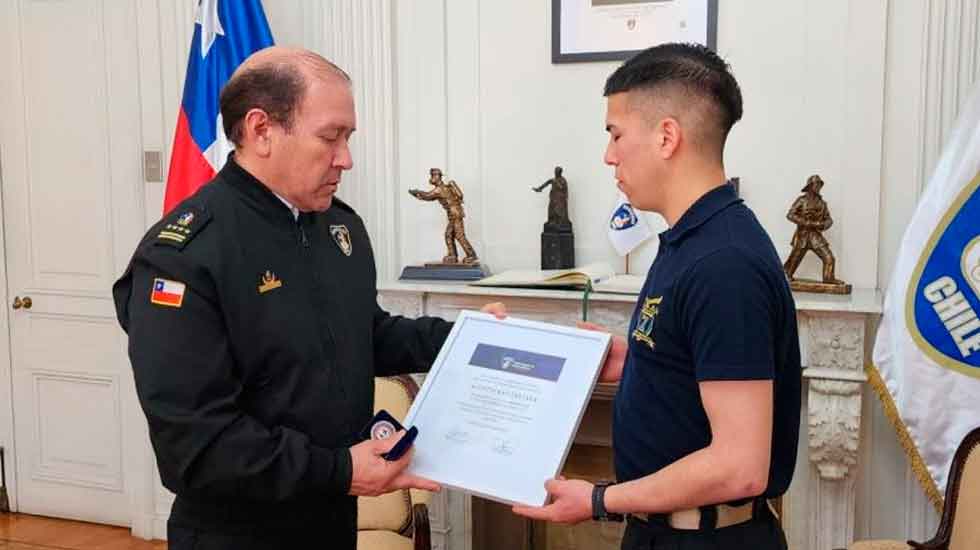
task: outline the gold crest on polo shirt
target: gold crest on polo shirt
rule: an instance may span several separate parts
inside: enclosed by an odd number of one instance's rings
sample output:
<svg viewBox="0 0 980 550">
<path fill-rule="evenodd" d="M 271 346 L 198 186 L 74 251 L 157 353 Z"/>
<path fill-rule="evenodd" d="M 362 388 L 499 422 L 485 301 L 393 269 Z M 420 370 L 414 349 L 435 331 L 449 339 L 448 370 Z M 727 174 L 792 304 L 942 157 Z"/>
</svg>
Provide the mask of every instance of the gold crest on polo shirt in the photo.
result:
<svg viewBox="0 0 980 550">
<path fill-rule="evenodd" d="M 635 341 L 640 342 L 648 346 L 651 350 L 655 348 L 655 343 L 652 336 L 655 324 L 656 318 L 659 313 L 659 308 L 663 300 L 662 296 L 644 298 L 644 302 L 640 312 L 640 317 L 634 330 L 632 336 Z"/>
</svg>

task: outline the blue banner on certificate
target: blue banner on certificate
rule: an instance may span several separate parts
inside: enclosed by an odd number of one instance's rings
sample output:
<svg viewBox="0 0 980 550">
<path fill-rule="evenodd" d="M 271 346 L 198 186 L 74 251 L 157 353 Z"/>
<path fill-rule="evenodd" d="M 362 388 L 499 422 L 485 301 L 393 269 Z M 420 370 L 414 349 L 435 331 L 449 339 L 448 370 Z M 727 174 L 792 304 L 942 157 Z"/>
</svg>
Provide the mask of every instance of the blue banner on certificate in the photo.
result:
<svg viewBox="0 0 980 550">
<path fill-rule="evenodd" d="M 477 344 L 476 350 L 470 360 L 470 364 L 474 366 L 504 371 L 554 382 L 558 380 L 562 367 L 565 362 L 564 358 L 486 344 Z"/>
<path fill-rule="evenodd" d="M 502 502 L 541 505 L 547 501 L 543 483 L 560 472 L 596 382 L 610 344 L 610 334 L 512 318 L 502 320 L 480 313 L 465 311 L 460 314 L 406 418 L 406 423 L 419 427 L 414 459 L 409 471 L 457 489 Z"/>
</svg>

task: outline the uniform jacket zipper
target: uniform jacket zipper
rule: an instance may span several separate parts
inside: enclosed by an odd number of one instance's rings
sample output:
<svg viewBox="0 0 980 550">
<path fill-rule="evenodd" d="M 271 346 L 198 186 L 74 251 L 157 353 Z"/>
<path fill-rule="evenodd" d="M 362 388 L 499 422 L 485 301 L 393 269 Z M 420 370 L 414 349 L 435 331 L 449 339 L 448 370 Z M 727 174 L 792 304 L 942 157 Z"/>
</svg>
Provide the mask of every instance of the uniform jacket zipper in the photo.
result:
<svg viewBox="0 0 980 550">
<path fill-rule="evenodd" d="M 314 254 L 312 254 L 311 244 L 301 219 L 297 217 L 296 224 L 299 231 L 299 239 L 301 244 L 303 257 L 311 271 L 310 275 L 313 283 L 317 288 L 316 292 L 324 292 L 322 288 L 323 283 L 320 279 L 320 275 L 317 271 L 318 267 L 315 261 Z M 325 330 L 329 338 L 330 344 L 334 350 L 332 361 L 336 361 L 336 348 L 338 342 L 328 321 L 325 326 L 321 327 L 321 330 Z M 346 394 L 342 383 L 340 387 L 342 394 Z M 317 318 L 317 312 L 314 312 L 314 318 Z M 338 372 L 334 372 L 332 376 L 337 376 Z"/>
</svg>

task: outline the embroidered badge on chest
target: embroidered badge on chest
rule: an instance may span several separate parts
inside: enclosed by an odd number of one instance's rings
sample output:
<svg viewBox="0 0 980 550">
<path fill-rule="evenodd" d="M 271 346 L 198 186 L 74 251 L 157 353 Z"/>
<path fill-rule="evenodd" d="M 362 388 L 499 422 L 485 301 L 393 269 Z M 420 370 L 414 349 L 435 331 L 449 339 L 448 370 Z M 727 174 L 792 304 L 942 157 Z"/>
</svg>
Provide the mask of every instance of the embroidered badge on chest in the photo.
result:
<svg viewBox="0 0 980 550">
<path fill-rule="evenodd" d="M 282 287 L 282 282 L 275 274 L 268 270 L 263 274 L 261 276 L 261 281 L 258 287 L 258 292 L 262 294 L 275 289 Z"/>
<path fill-rule="evenodd" d="M 662 295 L 657 297 L 645 298 L 643 306 L 640 312 L 640 317 L 634 330 L 632 335 L 635 341 L 641 342 L 647 345 L 650 349 L 654 349 L 655 345 L 652 335 L 661 302 L 662 302 Z"/>
<path fill-rule="evenodd" d="M 352 252 L 352 244 L 348 228 L 344 225 L 331 225 L 329 228 L 330 232 L 341 251 L 347 256 L 351 256 Z"/>
</svg>

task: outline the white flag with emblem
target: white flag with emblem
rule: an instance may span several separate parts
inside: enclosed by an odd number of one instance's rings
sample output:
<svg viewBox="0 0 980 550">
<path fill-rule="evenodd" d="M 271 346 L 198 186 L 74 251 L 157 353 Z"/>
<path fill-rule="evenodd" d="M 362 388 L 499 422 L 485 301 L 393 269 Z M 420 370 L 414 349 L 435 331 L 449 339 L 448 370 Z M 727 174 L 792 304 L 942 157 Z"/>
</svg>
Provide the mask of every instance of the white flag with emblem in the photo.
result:
<svg viewBox="0 0 980 550">
<path fill-rule="evenodd" d="M 877 334 L 873 357 L 874 366 L 869 371 L 870 381 L 882 400 L 887 415 L 892 420 L 916 474 L 932 501 L 940 507 L 952 456 L 963 437 L 980 423 L 980 240 L 980 86 L 976 87 L 963 107 L 934 172 L 907 227 L 885 299 L 883 318 Z"/>
<path fill-rule="evenodd" d="M 646 222 L 633 208 L 625 194 L 620 191 L 616 204 L 612 210 L 608 224 L 608 237 L 620 256 L 628 254 L 638 246 L 652 236 L 652 231 Z"/>
</svg>

